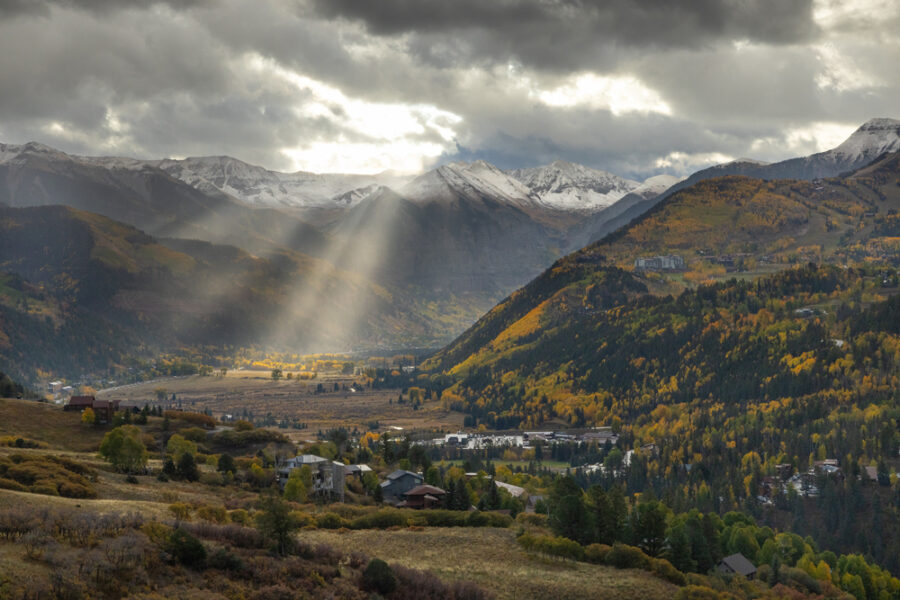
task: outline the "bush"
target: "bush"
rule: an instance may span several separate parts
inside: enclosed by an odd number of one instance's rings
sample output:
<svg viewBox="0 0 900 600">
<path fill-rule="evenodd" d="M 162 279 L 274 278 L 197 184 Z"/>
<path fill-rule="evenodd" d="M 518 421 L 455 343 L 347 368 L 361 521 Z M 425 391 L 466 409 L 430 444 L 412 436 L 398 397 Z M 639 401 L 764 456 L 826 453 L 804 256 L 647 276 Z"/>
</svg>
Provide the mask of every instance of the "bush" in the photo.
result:
<svg viewBox="0 0 900 600">
<path fill-rule="evenodd" d="M 195 537 L 181 528 L 177 528 L 169 535 L 165 549 L 176 561 L 186 566 L 193 567 L 202 565 L 206 558 L 207 553 L 203 544 Z"/>
<path fill-rule="evenodd" d="M 530 513 L 523 513 L 518 514 L 516 517 L 516 522 L 526 525 L 541 527 L 548 527 L 548 517 L 546 514 Z"/>
<path fill-rule="evenodd" d="M 650 570 L 656 575 L 669 582 L 679 586 L 684 586 L 687 582 L 684 574 L 678 570 L 666 559 L 650 558 Z"/>
<path fill-rule="evenodd" d="M 585 558 L 585 550 L 581 545 L 574 541 L 564 537 L 559 537 L 543 535 L 535 535 L 526 533 L 519 536 L 517 541 L 525 550 L 573 560 L 583 561 Z"/>
<path fill-rule="evenodd" d="M 604 544 L 593 543 L 585 547 L 585 557 L 586 561 L 595 564 L 605 564 L 607 560 L 607 557 L 611 549 L 611 546 Z"/>
<path fill-rule="evenodd" d="M 362 577 L 362 589 L 370 592 L 375 592 L 382 595 L 386 595 L 391 593 L 397 588 L 397 580 L 391 568 L 382 560 L 374 557 L 369 563 L 363 572 Z"/>
<path fill-rule="evenodd" d="M 408 517 L 404 512 L 396 509 L 387 508 L 372 513 L 355 518 L 349 523 L 350 529 L 386 529 L 392 527 L 401 527 L 406 526 Z"/>
<path fill-rule="evenodd" d="M 720 600 L 723 596 L 719 594 L 719 592 L 708 587 L 695 585 L 688 585 L 688 586 L 681 588 L 675 596 L 675 600 Z"/>
<path fill-rule="evenodd" d="M 647 569 L 649 566 L 649 558 L 640 548 L 620 543 L 615 543 L 607 555 L 606 562 L 610 565 L 619 568 L 625 569 L 629 568 L 638 569 Z"/>
<path fill-rule="evenodd" d="M 236 572 L 243 570 L 244 565 L 240 558 L 223 548 L 220 548 L 210 555 L 207 561 L 208 567 L 225 571 Z"/>
<path fill-rule="evenodd" d="M 211 506 L 205 505 L 199 507 L 196 512 L 197 516 L 201 519 L 216 523 L 223 524 L 228 522 L 228 514 L 224 507 L 220 506 Z"/>
<path fill-rule="evenodd" d="M 346 522 L 338 515 L 332 512 L 328 512 L 317 516 L 316 521 L 316 527 L 323 529 L 337 529 L 345 526 Z"/>
</svg>

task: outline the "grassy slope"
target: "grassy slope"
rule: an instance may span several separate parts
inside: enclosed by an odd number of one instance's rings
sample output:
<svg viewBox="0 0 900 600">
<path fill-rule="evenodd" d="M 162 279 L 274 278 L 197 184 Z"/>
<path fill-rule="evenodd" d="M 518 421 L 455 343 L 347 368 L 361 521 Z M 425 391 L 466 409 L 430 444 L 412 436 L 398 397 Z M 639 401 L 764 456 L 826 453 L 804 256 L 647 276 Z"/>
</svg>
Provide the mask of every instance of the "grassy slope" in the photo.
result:
<svg viewBox="0 0 900 600">
<path fill-rule="evenodd" d="M 608 567 L 554 560 L 527 555 L 516 543 L 514 530 L 482 528 L 432 528 L 423 530 L 357 531 L 344 533 L 322 530 L 304 530 L 299 535 L 301 540 L 312 544 L 325 543 L 345 552 L 359 551 L 410 567 L 431 571 L 446 581 L 471 580 L 496 593 L 499 598 L 536 598 L 559 597 L 582 598 L 668 598 L 675 592 L 675 587 L 643 571 L 619 570 Z M 0 403 L 0 435 L 22 435 L 44 442 L 49 448 L 36 450 L 0 448 L 0 452 L 62 454 L 98 469 L 97 499 L 74 499 L 0 490 L 0 506 L 67 507 L 98 514 L 135 511 L 151 518 L 166 520 L 172 518 L 168 506 L 175 501 L 214 505 L 251 497 L 246 493 L 234 489 L 176 482 L 162 483 L 150 476 L 138 476 L 139 484 L 126 484 L 123 475 L 110 472 L 94 452 L 104 431 L 82 427 L 77 413 L 66 413 L 53 406 L 28 401 L 2 399 Z M 16 573 L 15 581 L 24 581 L 24 576 L 45 579 L 48 575 L 46 565 L 26 560 L 20 545 L 0 541 L 0 572 Z"/>
<path fill-rule="evenodd" d="M 421 531 L 402 530 L 392 531 L 369 530 L 342 532 L 325 530 L 305 531 L 300 534 L 302 540 L 313 543 L 325 543 L 345 551 L 362 549 L 385 560 L 416 568 L 429 570 L 446 580 L 470 580 L 493 592 L 501 599 L 538 598 L 628 598 L 663 599 L 672 597 L 678 588 L 642 571 L 614 569 L 610 567 L 547 559 L 528 555 L 516 544 L 514 531 L 488 528 L 427 528 Z"/>
<path fill-rule="evenodd" d="M 7 399 L 0 399 L 0 437 L 9 436 L 21 437 L 46 442 L 52 449 L 79 452 L 91 452 L 98 448 L 105 432 L 103 430 L 86 427 L 80 423 L 81 414 L 74 412 L 65 412 L 54 406 L 27 400 Z"/>
</svg>

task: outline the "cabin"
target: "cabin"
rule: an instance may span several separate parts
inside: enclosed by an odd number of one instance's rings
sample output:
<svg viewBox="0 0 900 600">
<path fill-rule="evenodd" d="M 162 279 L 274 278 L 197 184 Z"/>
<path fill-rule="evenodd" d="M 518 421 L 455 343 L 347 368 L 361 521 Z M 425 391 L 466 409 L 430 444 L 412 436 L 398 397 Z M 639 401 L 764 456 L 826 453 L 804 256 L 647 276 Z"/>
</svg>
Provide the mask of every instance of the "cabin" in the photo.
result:
<svg viewBox="0 0 900 600">
<path fill-rule="evenodd" d="M 353 464 L 345 466 L 345 475 L 349 476 L 353 475 L 360 479 L 367 473 L 373 472 L 372 470 L 368 465 L 364 464 Z"/>
<path fill-rule="evenodd" d="M 736 553 L 722 559 L 717 566 L 717 570 L 721 573 L 728 575 L 738 575 L 751 580 L 755 578 L 757 569 L 745 556 L 740 553 Z"/>
<path fill-rule="evenodd" d="M 380 484 L 383 498 L 389 502 L 395 502 L 401 500 L 405 493 L 424 483 L 424 477 L 420 474 L 404 470 L 396 470 L 387 476 L 386 480 Z"/>
<path fill-rule="evenodd" d="M 119 409 L 121 403 L 117 400 L 112 401 L 106 400 L 98 400 L 93 396 L 71 396 L 62 410 L 69 412 L 75 411 L 82 412 L 87 408 L 91 408 L 95 414 L 96 423 L 101 424 L 106 424 L 111 423 L 115 414 Z"/>
<path fill-rule="evenodd" d="M 283 488 L 293 470 L 308 466 L 312 472 L 313 484 L 310 494 L 335 498 L 344 501 L 346 466 L 342 463 L 311 454 L 304 454 L 287 460 L 279 466 L 277 470 L 279 485 Z"/>
<path fill-rule="evenodd" d="M 440 508 L 443 504 L 443 500 L 446 495 L 446 491 L 431 485 L 420 485 L 402 494 L 403 500 L 397 504 L 398 508 L 426 509 L 435 508 Z"/>
</svg>

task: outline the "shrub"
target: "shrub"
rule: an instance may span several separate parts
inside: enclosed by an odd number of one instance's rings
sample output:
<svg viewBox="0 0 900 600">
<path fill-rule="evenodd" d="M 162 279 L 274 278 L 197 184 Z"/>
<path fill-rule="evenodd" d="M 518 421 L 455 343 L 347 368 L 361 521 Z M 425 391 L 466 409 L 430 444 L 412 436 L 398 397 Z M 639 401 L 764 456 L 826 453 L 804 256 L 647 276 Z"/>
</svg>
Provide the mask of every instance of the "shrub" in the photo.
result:
<svg viewBox="0 0 900 600">
<path fill-rule="evenodd" d="M 236 523 L 242 525 L 250 525 L 251 521 L 249 513 L 244 509 L 236 509 L 228 512 L 229 519 L 232 523 Z"/>
<path fill-rule="evenodd" d="M 681 588 L 675 596 L 675 600 L 720 600 L 723 596 L 719 594 L 719 592 L 708 587 L 695 585 L 688 585 L 688 586 Z"/>
<path fill-rule="evenodd" d="M 585 550 L 581 545 L 574 541 L 564 537 L 559 537 L 543 535 L 537 535 L 525 533 L 519 536 L 517 541 L 525 550 L 578 561 L 585 560 Z"/>
<path fill-rule="evenodd" d="M 338 515 L 332 512 L 328 512 L 317 516 L 316 521 L 316 527 L 323 529 L 337 529 L 345 526 L 346 522 Z"/>
<path fill-rule="evenodd" d="M 177 411 L 165 411 L 163 416 L 173 420 L 180 420 L 191 425 L 202 427 L 206 429 L 213 429 L 216 423 L 214 418 L 206 414 L 200 413 Z"/>
<path fill-rule="evenodd" d="M 541 527 L 548 527 L 548 517 L 546 514 L 530 513 L 523 513 L 518 514 L 516 517 L 516 522 L 526 525 Z"/>
<path fill-rule="evenodd" d="M 228 514 L 224 507 L 220 506 L 211 506 L 205 505 L 199 507 L 196 512 L 197 516 L 201 519 L 212 522 L 223 524 L 228 522 Z"/>
<path fill-rule="evenodd" d="M 395 509 L 387 508 L 372 513 L 355 518 L 349 523 L 350 529 L 386 529 L 390 527 L 401 527 L 407 525 L 408 516 L 402 511 Z"/>
<path fill-rule="evenodd" d="M 375 592 L 382 595 L 386 595 L 391 593 L 397 588 L 397 580 L 390 566 L 382 560 L 374 557 L 369 563 L 363 572 L 362 577 L 362 583 L 361 587 L 366 591 Z"/>
<path fill-rule="evenodd" d="M 602 564 L 606 563 L 607 557 L 611 549 L 611 546 L 604 544 L 593 543 L 585 547 L 585 557 L 586 561 L 595 564 Z"/>
<path fill-rule="evenodd" d="M 686 579 L 684 574 L 678 570 L 666 559 L 650 558 L 650 569 L 654 574 L 667 581 L 676 585 L 683 586 L 686 584 Z"/>
<path fill-rule="evenodd" d="M 188 504 L 181 502 L 177 502 L 169 505 L 169 511 L 174 515 L 176 519 L 185 521 L 190 519 L 191 508 Z"/>
<path fill-rule="evenodd" d="M 16 491 L 27 492 L 29 488 L 13 480 L 1 477 L 0 478 L 0 489 L 4 489 Z"/>
<path fill-rule="evenodd" d="M 640 548 L 620 543 L 615 543 L 607 555 L 606 562 L 610 565 L 619 568 L 625 569 L 629 568 L 638 569 L 646 569 L 649 565 L 649 558 Z"/>
<path fill-rule="evenodd" d="M 178 562 L 188 567 L 200 566 L 205 561 L 207 553 L 203 544 L 195 537 L 181 528 L 177 528 L 169 534 L 165 550 Z"/>
<path fill-rule="evenodd" d="M 207 561 L 208 567 L 225 571 L 236 572 L 243 570 L 244 565 L 240 558 L 223 548 L 220 548 L 210 555 Z"/>
</svg>

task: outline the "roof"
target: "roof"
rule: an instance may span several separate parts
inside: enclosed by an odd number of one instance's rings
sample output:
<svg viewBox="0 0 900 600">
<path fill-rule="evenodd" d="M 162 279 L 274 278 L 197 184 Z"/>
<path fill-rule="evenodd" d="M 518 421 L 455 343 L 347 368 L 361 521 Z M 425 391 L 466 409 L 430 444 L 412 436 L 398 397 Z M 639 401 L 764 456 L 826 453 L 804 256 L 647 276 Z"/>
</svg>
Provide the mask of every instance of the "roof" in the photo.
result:
<svg viewBox="0 0 900 600">
<path fill-rule="evenodd" d="M 525 493 L 525 489 L 521 487 L 506 483 L 497 481 L 493 482 L 500 488 L 507 490 L 513 497 L 518 497 Z"/>
<path fill-rule="evenodd" d="M 755 573 L 757 569 L 745 556 L 740 553 L 736 553 L 722 559 L 721 564 L 725 565 L 738 574 L 746 576 Z"/>
<path fill-rule="evenodd" d="M 73 396 L 69 399 L 68 404 L 70 406 L 92 406 L 95 400 L 94 396 Z"/>
<path fill-rule="evenodd" d="M 304 454 L 288 459 L 285 463 L 282 468 L 291 468 L 300 465 L 311 465 L 330 462 L 330 460 L 316 455 L 308 454 Z"/>
<path fill-rule="evenodd" d="M 873 466 L 865 466 L 865 472 L 869 479 L 874 480 L 878 480 L 878 474 L 877 467 Z"/>
<path fill-rule="evenodd" d="M 431 496 L 445 495 L 446 491 L 437 487 L 425 484 L 427 485 L 420 485 L 406 492 L 402 495 L 406 497 L 413 496 L 420 496 L 433 495 Z"/>
<path fill-rule="evenodd" d="M 344 466 L 347 473 L 362 473 L 371 472 L 372 470 L 368 465 L 364 464 L 353 464 Z"/>
<path fill-rule="evenodd" d="M 414 477 L 419 479 L 423 479 L 423 476 L 417 473 L 412 472 L 404 470 L 396 470 L 386 477 L 389 480 L 395 480 L 400 478 L 406 475 L 410 475 Z"/>
</svg>

